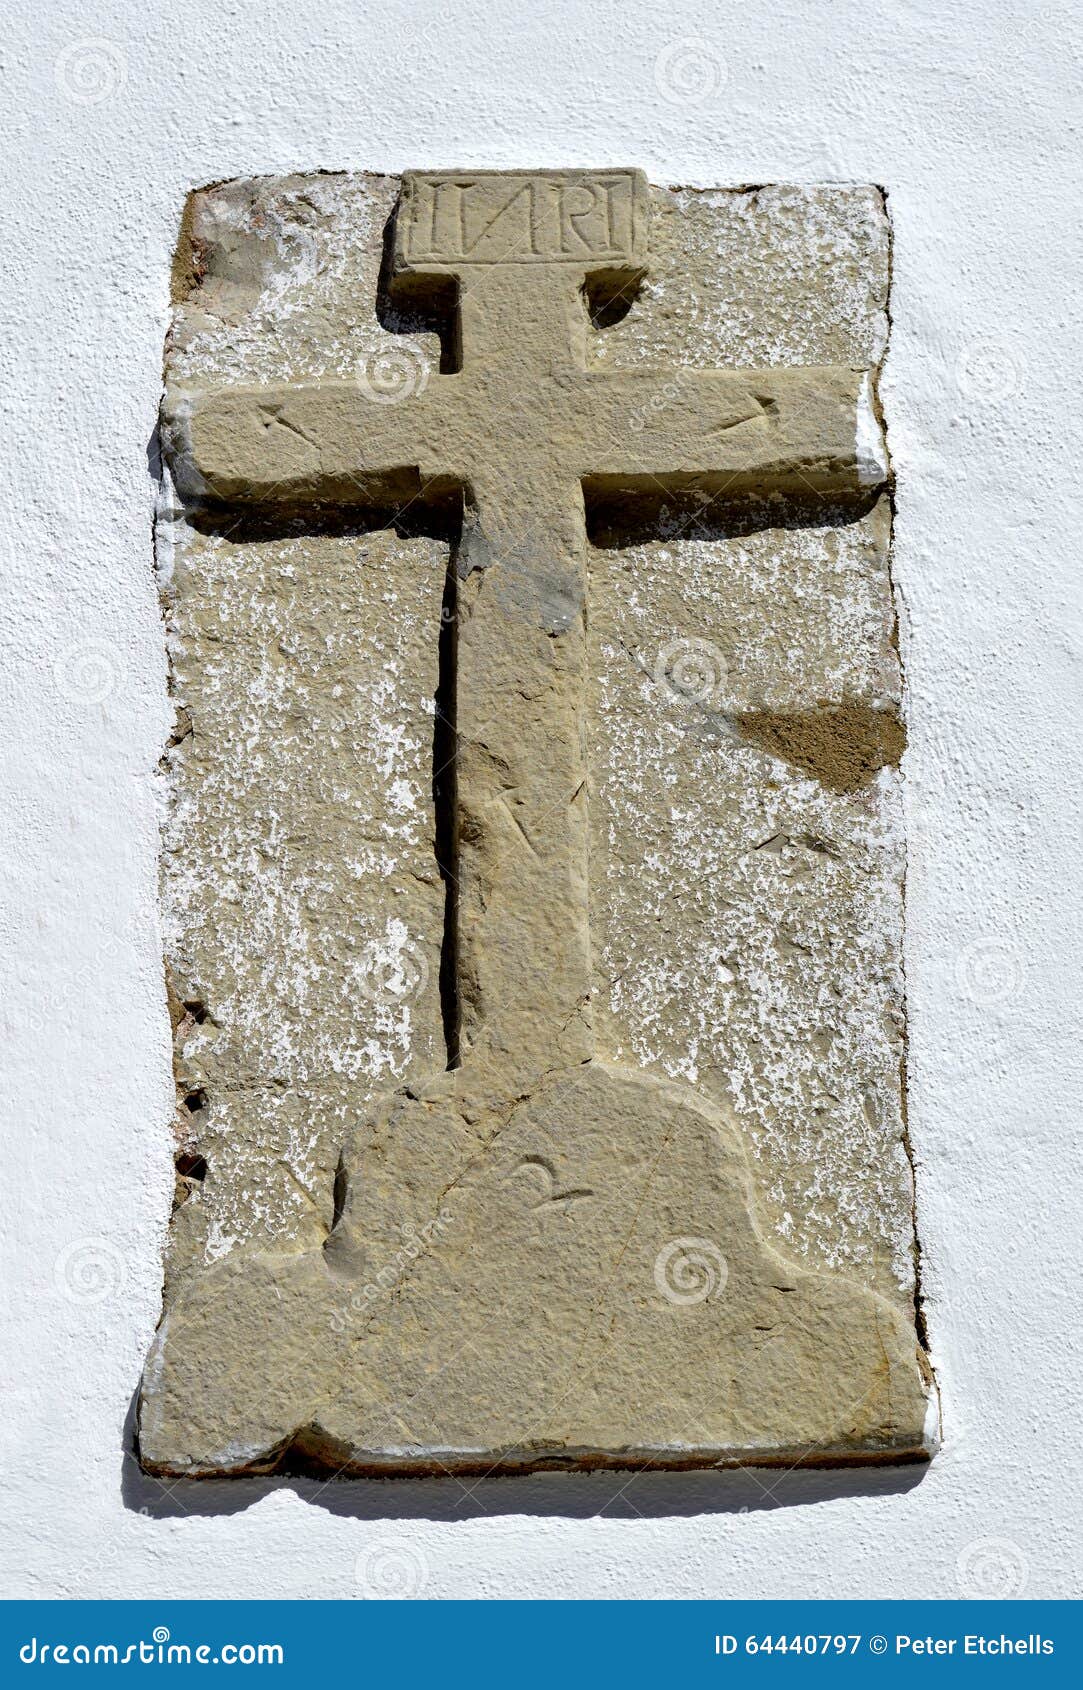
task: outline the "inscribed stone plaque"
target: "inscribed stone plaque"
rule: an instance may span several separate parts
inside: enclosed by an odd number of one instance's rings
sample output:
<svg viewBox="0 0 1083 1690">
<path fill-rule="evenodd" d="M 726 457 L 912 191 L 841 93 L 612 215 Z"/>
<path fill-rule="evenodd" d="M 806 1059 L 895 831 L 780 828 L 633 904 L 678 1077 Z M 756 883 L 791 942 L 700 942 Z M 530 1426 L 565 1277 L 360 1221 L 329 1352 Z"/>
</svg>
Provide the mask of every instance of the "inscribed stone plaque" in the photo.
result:
<svg viewBox="0 0 1083 1690">
<path fill-rule="evenodd" d="M 162 431 L 165 481 L 157 538 L 176 710 L 162 879 L 178 1093 L 178 1177 L 161 1326 L 142 1383 L 138 1438 L 151 1471 L 195 1475 L 305 1465 L 342 1473 L 908 1459 L 929 1453 L 936 1421 L 914 1316 L 916 1246 L 904 1118 L 900 675 L 889 571 L 890 479 L 875 386 L 887 336 L 888 222 L 876 189 L 665 190 L 611 171 L 312 176 L 236 181 L 192 196 L 178 252 Z"/>
</svg>

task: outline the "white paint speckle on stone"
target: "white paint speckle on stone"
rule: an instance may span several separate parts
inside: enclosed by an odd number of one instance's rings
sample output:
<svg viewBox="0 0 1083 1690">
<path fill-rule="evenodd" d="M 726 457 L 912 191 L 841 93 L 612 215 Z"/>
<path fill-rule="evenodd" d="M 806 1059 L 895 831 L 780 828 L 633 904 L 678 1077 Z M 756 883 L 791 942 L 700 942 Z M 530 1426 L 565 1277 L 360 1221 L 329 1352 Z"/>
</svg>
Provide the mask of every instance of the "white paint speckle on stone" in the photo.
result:
<svg viewBox="0 0 1083 1690">
<path fill-rule="evenodd" d="M 875 486 L 881 483 L 888 469 L 887 457 L 882 429 L 874 407 L 871 376 L 867 372 L 862 379 L 859 401 L 856 440 L 856 452 L 859 478 L 864 485 Z"/>
</svg>

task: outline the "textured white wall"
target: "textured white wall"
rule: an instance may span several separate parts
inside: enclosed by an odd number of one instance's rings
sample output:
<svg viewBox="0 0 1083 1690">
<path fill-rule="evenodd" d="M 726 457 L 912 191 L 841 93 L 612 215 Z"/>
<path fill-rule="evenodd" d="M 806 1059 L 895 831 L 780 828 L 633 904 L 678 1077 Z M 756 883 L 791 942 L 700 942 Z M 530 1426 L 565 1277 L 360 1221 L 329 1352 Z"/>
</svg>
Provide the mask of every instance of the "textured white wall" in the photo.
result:
<svg viewBox="0 0 1083 1690">
<path fill-rule="evenodd" d="M 1067 134 L 1077 96 L 1078 12 L 1064 2 L 802 0 L 549 0 L 464 4 L 99 0 L 22 5 L 5 22 L 0 450 L 7 462 L 1 560 L 4 893 L 0 1009 L 8 1147 L 2 1204 L 14 1354 L 12 1408 L 3 1415 L 9 1595 L 341 1596 L 396 1585 L 433 1596 L 957 1595 L 1011 1588 L 1046 1597 L 1073 1590 L 1071 1531 L 1080 1519 L 1077 1411 L 1079 1190 L 1077 1123 L 1080 973 L 1077 734 L 1083 639 L 1078 588 L 1079 340 L 1078 147 Z M 152 488 L 145 457 L 158 397 L 169 263 L 186 188 L 235 174 L 309 168 L 637 163 L 657 182 L 871 179 L 888 185 L 896 234 L 894 331 L 885 396 L 900 487 L 896 561 L 909 677 L 911 1113 L 929 1326 L 944 1394 L 946 1444 L 925 1474 L 542 1478 L 481 1486 L 240 1484 L 164 1492 L 135 1473 L 124 1423 L 159 1305 L 158 1251 L 171 1190 L 169 1041 L 155 926 L 156 762 L 171 721 L 150 548 Z"/>
</svg>

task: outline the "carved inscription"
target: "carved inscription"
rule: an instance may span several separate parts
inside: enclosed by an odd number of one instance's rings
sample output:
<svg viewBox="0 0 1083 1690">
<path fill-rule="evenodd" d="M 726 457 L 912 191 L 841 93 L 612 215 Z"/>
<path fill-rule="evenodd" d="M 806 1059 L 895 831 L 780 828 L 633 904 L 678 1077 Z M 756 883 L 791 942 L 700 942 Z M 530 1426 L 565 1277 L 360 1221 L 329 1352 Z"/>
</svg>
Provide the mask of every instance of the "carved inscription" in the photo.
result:
<svg viewBox="0 0 1083 1690">
<path fill-rule="evenodd" d="M 640 263 L 644 261 L 647 202 L 641 175 L 633 171 L 616 170 L 602 173 L 571 172 L 513 175 L 477 173 L 413 173 L 404 182 L 403 212 L 399 220 L 399 258 L 408 266 L 527 263 Z"/>
</svg>

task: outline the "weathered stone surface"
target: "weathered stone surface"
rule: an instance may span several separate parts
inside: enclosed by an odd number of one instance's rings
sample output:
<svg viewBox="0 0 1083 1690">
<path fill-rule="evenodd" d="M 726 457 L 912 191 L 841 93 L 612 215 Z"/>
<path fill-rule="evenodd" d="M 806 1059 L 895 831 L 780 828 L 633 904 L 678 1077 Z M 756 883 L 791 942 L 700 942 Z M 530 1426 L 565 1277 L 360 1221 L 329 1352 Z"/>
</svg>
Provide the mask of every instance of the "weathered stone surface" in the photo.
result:
<svg viewBox="0 0 1083 1690">
<path fill-rule="evenodd" d="M 886 224 L 872 192 L 651 195 L 637 172 L 408 176 L 381 278 L 382 232 L 398 184 L 356 176 L 231 184 L 195 198 L 171 357 L 162 436 L 183 507 L 161 525 L 179 721 L 164 877 L 185 1149 L 162 1327 L 145 1377 L 140 1416 L 142 1459 L 157 1472 L 239 1471 L 301 1457 L 334 1470 L 513 1469 L 554 1460 L 599 1464 L 896 1457 L 924 1450 L 927 1394 L 913 1321 L 909 1175 L 901 1129 L 900 883 L 896 798 L 900 691 L 887 565 L 886 462 L 873 388 L 884 335 Z M 449 587 L 444 533 L 465 500 Z"/>
</svg>

